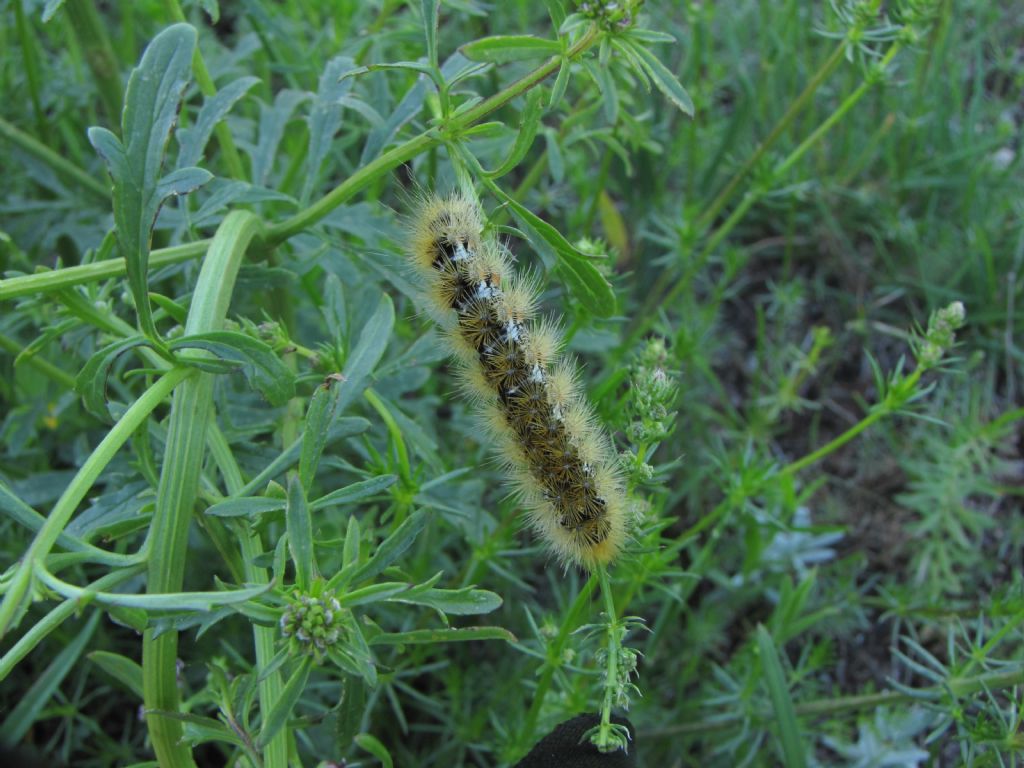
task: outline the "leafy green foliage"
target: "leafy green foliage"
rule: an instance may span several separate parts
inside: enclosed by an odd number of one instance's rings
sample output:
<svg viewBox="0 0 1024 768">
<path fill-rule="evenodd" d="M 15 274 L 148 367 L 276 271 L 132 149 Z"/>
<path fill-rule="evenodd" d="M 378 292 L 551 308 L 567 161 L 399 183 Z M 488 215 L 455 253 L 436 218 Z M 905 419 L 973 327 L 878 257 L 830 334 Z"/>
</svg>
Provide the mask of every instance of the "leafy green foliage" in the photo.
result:
<svg viewBox="0 0 1024 768">
<path fill-rule="evenodd" d="M 1013 765 L 1020 762 L 1024 632 L 1024 516 L 1020 515 L 1021 283 L 1020 62 L 1013 5 L 962 0 L 692 3 L 574 0 L 479 2 L 17 2 L 0 9 L 0 142 L 5 158 L 0 277 L 0 741 L 58 765 L 286 765 L 513 766 L 548 730 L 582 712 L 604 716 L 588 738 L 651 765 Z M 612 427 L 637 515 L 628 554 L 593 580 L 544 560 L 489 458 L 489 437 L 462 401 L 404 264 L 406 214 L 419 190 L 458 190 L 479 196 L 491 226 L 542 287 L 544 310 L 559 315 L 600 417 Z M 633 741 L 610 710 L 628 705 Z"/>
</svg>

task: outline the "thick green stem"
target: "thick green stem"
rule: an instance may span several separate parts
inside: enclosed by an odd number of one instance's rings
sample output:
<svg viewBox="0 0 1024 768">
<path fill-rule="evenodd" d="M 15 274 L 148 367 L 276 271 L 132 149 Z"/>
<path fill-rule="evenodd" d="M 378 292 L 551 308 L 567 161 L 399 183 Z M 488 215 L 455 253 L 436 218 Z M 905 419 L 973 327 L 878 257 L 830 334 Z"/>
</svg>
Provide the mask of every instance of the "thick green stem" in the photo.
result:
<svg viewBox="0 0 1024 768">
<path fill-rule="evenodd" d="M 195 372 L 191 369 L 175 368 L 166 373 L 135 401 L 92 452 L 59 499 L 19 563 L 0 606 L 0 638 L 21 618 L 31 599 L 32 576 L 35 562 L 47 555 L 70 520 L 78 505 L 123 444 L 127 441 L 155 408 L 163 402 L 179 383 L 186 380 Z"/>
<path fill-rule="evenodd" d="M 316 223 L 350 199 L 359 191 L 419 154 L 441 144 L 443 139 L 436 129 L 431 129 L 390 150 L 355 172 L 328 194 L 298 214 L 268 228 L 265 240 L 270 245 L 277 245 Z M 118 258 L 46 273 L 23 276 L 0 281 L 0 301 L 26 295 L 43 293 L 75 285 L 119 276 L 125 274 L 125 261 Z M 551 59 L 539 68 L 453 120 L 446 128 L 449 133 L 457 134 L 539 83 L 558 69 L 562 60 L 560 56 Z M 190 244 L 155 250 L 150 255 L 150 269 L 192 259 L 205 252 L 211 241 L 203 240 Z M 597 30 L 591 29 L 566 55 L 570 57 L 578 56 L 591 47 L 597 39 Z"/>
<path fill-rule="evenodd" d="M 207 425 L 212 414 L 212 374 L 203 373 L 195 376 L 175 391 L 171 409 L 164 460 L 150 534 L 148 594 L 176 592 L 182 589 L 187 557 L 187 537 L 204 457 Z M 241 262 L 247 249 L 260 228 L 259 219 L 249 212 L 235 211 L 225 218 L 212 241 L 199 276 L 186 323 L 185 334 L 195 334 L 218 330 L 223 324 Z M 179 705 L 176 668 L 178 641 L 177 632 L 169 631 L 156 638 L 152 629 L 145 631 L 143 641 L 143 689 L 151 740 L 159 762 L 165 768 L 194 767 L 190 749 L 183 741 L 184 730 L 180 721 L 163 716 L 162 712 L 177 712 Z"/>
<path fill-rule="evenodd" d="M 51 292 L 81 284 L 122 276 L 126 273 L 125 261 L 122 257 L 81 265 L 16 277 L 4 280 L 0 279 L 0 301 L 28 295 L 33 295 Z M 210 245 L 210 240 L 206 239 L 192 243 L 156 250 L 151 253 L 149 263 L 150 272 L 159 267 L 191 260 L 203 254 Z"/>
<path fill-rule="evenodd" d="M 259 690 L 260 711 L 265 715 L 280 697 L 283 689 L 283 684 L 280 673 L 276 671 L 264 676 L 266 670 L 274 656 L 276 628 L 252 624 L 256 660 L 256 674 L 260 677 Z M 209 446 L 230 496 L 240 496 L 244 488 L 244 477 L 221 431 L 213 428 L 209 437 Z M 255 585 L 269 584 L 269 575 L 267 569 L 254 565 L 256 559 L 263 554 L 262 542 L 259 534 L 246 523 L 241 523 L 236 529 L 242 552 L 242 558 L 246 582 Z M 287 768 L 288 748 L 288 729 L 281 729 L 265 747 L 262 756 L 264 768 Z"/>
</svg>

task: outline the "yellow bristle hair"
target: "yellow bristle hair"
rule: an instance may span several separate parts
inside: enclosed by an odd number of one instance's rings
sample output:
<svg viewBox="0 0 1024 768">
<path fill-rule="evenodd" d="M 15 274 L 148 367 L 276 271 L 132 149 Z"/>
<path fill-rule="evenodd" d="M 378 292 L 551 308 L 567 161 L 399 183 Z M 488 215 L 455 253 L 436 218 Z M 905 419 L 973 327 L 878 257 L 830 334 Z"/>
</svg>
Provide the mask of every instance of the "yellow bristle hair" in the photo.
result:
<svg viewBox="0 0 1024 768">
<path fill-rule="evenodd" d="M 537 294 L 537 281 L 513 275 L 507 252 L 499 243 L 483 236 L 483 217 L 476 203 L 463 195 L 422 198 L 410 223 L 409 258 L 424 288 L 424 297 L 433 316 L 444 327 L 451 354 L 460 366 L 460 387 L 478 406 L 484 425 L 507 469 L 531 527 L 561 559 L 591 569 L 610 562 L 620 552 L 628 534 L 627 505 L 609 441 L 581 393 L 575 367 L 560 357 L 561 335 L 555 325 L 534 319 Z"/>
</svg>

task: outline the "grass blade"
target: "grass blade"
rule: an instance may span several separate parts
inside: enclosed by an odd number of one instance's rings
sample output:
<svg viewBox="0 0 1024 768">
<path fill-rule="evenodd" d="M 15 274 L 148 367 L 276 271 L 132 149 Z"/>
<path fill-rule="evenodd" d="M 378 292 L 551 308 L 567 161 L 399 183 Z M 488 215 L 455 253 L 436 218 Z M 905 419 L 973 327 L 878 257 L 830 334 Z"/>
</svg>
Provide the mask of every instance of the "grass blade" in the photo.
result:
<svg viewBox="0 0 1024 768">
<path fill-rule="evenodd" d="M 764 682 L 768 690 L 776 718 L 785 764 L 789 768 L 803 768 L 806 764 L 806 759 L 793 704 L 786 682 L 784 672 L 771 636 L 762 624 L 757 627 L 757 642 L 764 674 Z"/>
</svg>

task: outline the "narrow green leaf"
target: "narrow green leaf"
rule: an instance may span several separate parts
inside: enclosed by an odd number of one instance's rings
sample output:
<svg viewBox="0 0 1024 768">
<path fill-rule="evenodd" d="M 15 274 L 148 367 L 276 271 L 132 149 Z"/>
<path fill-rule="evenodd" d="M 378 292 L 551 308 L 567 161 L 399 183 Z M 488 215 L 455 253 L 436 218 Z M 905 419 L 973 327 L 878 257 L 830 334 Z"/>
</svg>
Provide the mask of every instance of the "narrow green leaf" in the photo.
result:
<svg viewBox="0 0 1024 768">
<path fill-rule="evenodd" d="M 151 231 L 161 204 L 168 195 L 183 193 L 208 180 L 210 175 L 195 168 L 180 176 L 173 174 L 162 183 L 160 178 L 166 143 L 177 117 L 180 102 L 190 79 L 193 53 L 196 45 L 196 31 L 188 24 L 176 24 L 165 29 L 154 38 L 129 78 L 121 127 L 123 143 L 109 131 L 94 127 L 88 133 L 90 141 L 107 163 L 113 182 L 113 208 L 119 246 L 125 260 L 129 287 L 134 298 L 140 326 L 144 334 L 152 338 L 157 336 L 148 297 L 148 271 Z"/>
<path fill-rule="evenodd" d="M 262 613 L 252 605 L 238 605 L 205 612 L 188 611 L 184 612 L 174 611 L 154 617 L 151 623 L 153 638 L 157 638 L 169 632 L 182 632 L 189 629 L 197 628 L 196 637 L 197 639 L 222 621 L 239 613 L 251 617 L 253 613 Z M 263 625 L 273 625 L 277 620 L 277 614 L 268 621 L 263 621 Z"/>
<path fill-rule="evenodd" d="M 415 512 L 398 526 L 396 530 L 382 542 L 372 557 L 351 576 L 349 583 L 356 584 L 362 581 L 372 578 L 389 566 L 409 548 L 426 525 L 431 514 L 429 510 L 421 510 Z"/>
<path fill-rule="evenodd" d="M 353 614 L 348 614 L 345 624 L 345 635 L 347 639 L 346 650 L 352 659 L 356 670 L 368 687 L 373 688 L 377 687 L 378 677 L 375 662 L 369 646 L 364 636 L 360 623 L 356 621 Z"/>
<path fill-rule="evenodd" d="M 459 642 L 481 640 L 502 640 L 508 642 L 516 642 L 516 637 L 509 631 L 501 627 L 485 626 L 481 627 L 428 629 L 392 633 L 382 633 L 372 638 L 370 645 L 432 644 L 436 643 Z"/>
<path fill-rule="evenodd" d="M 245 485 L 239 495 L 261 493 L 269 482 L 283 474 L 297 462 L 301 453 L 301 439 L 295 441 L 279 454 L 256 476 Z M 370 426 L 369 422 L 365 419 L 357 417 L 342 417 L 337 419 L 330 430 L 328 438 L 328 445 L 346 438 L 366 432 Z"/>
<path fill-rule="evenodd" d="M 168 197 L 184 195 L 207 183 L 213 176 L 209 171 L 196 167 L 187 167 L 174 170 L 158 182 L 155 193 L 162 202 Z"/>
<path fill-rule="evenodd" d="M 493 36 L 479 39 L 462 46 L 459 50 L 470 60 L 496 63 L 541 58 L 561 54 L 563 45 L 558 41 L 540 38 L 529 35 L 508 35 L 506 36 Z"/>
<path fill-rule="evenodd" d="M 789 768 L 801 768 L 806 765 L 806 757 L 800 736 L 794 706 L 786 682 L 784 672 L 771 636 L 764 626 L 759 624 L 757 630 L 757 643 L 764 673 L 764 681 L 770 695 L 779 733 L 785 765 Z"/>
<path fill-rule="evenodd" d="M 559 258 L 559 264 L 573 294 L 589 312 L 599 317 L 608 317 L 615 313 L 616 305 L 616 297 L 611 285 L 589 260 L 587 256 L 570 244 L 555 228 L 509 197 L 495 185 L 488 186 L 509 205 L 526 228 L 553 249 Z"/>
<path fill-rule="evenodd" d="M 309 147 L 307 155 L 305 181 L 303 187 L 301 199 L 305 202 L 309 200 L 315 185 L 319 178 L 322 165 L 329 152 L 335 135 L 341 126 L 344 106 L 343 99 L 351 89 L 354 80 L 343 76 L 355 68 L 355 60 L 344 56 L 338 56 L 331 59 L 324 68 L 319 79 L 318 91 L 311 107 L 308 119 L 309 133 Z"/>
<path fill-rule="evenodd" d="M 124 352 L 139 346 L 152 346 L 144 336 L 133 336 L 110 344 L 94 353 L 88 360 L 76 379 L 75 390 L 82 396 L 84 405 L 88 411 L 98 418 L 107 422 L 110 418 L 106 406 L 106 381 L 111 367 Z"/>
<path fill-rule="evenodd" d="M 397 62 L 374 64 L 358 67 L 350 70 L 342 76 L 348 78 L 355 77 L 370 72 L 386 70 L 406 70 L 416 72 L 428 76 L 432 81 L 435 79 L 436 73 L 432 67 L 420 61 L 401 61 Z"/>
<path fill-rule="evenodd" d="M 469 588 L 457 589 L 459 590 L 433 589 L 410 596 L 396 595 L 387 599 L 393 602 L 400 602 L 428 606 L 436 609 L 446 614 L 457 615 L 476 615 L 492 612 L 502 605 L 502 597 L 490 591 Z"/>
<path fill-rule="evenodd" d="M 606 190 L 602 189 L 598 197 L 598 210 L 603 230 L 609 243 L 623 259 L 628 261 L 630 253 L 629 236 L 625 221 L 618 209 Z"/>
<path fill-rule="evenodd" d="M 361 533 L 358 521 L 357 516 L 353 514 L 349 516 L 345 537 L 343 550 L 342 571 L 355 567 L 359 560 L 361 539 Z"/>
<path fill-rule="evenodd" d="M 303 658 L 297 669 L 291 675 L 269 712 L 265 713 L 264 719 L 256 745 L 261 749 L 266 746 L 287 722 L 293 710 L 304 690 L 312 667 L 312 659 L 308 656 Z"/>
<path fill-rule="evenodd" d="M 551 92 L 551 95 L 548 103 L 549 109 L 554 109 L 561 103 L 564 98 L 568 83 L 571 69 L 571 63 L 568 58 L 563 58 Z"/>
<path fill-rule="evenodd" d="M 151 291 L 149 294 L 150 300 L 169 315 L 173 321 L 183 326 L 186 321 L 187 317 L 187 307 L 161 294 Z"/>
<path fill-rule="evenodd" d="M 285 515 L 289 546 L 296 572 L 296 583 L 300 590 L 308 591 L 317 572 L 314 552 L 312 526 L 304 490 L 298 476 L 294 473 L 289 477 L 288 488 L 288 502 Z"/>
<path fill-rule="evenodd" d="M 34 533 L 41 529 L 45 522 L 44 516 L 26 504 L 14 494 L 4 481 L 0 478 L 0 513 L 4 514 Z M 112 559 L 123 559 L 123 556 L 110 553 L 90 545 L 65 531 L 58 536 L 56 543 L 63 548 L 72 552 L 90 552 L 100 556 L 110 555 Z"/>
<path fill-rule="evenodd" d="M 385 746 L 377 739 L 369 733 L 360 733 L 355 736 L 354 740 L 357 745 L 365 751 L 371 754 L 380 761 L 385 768 L 393 768 L 393 762 L 389 752 Z"/>
<path fill-rule="evenodd" d="M 294 393 L 294 376 L 267 344 L 242 333 L 231 331 L 212 331 L 212 332 L 192 334 L 175 339 L 167 346 L 172 350 L 195 348 L 206 350 L 221 360 L 241 369 L 251 385 L 274 406 L 284 404 Z M 196 365 L 203 368 L 204 360 L 189 360 Z"/>
<path fill-rule="evenodd" d="M 205 101 L 199 112 L 194 125 L 186 128 L 179 128 L 175 134 L 180 146 L 180 150 L 177 162 L 178 167 L 186 167 L 196 165 L 201 161 L 203 152 L 217 124 L 227 116 L 233 106 L 256 84 L 261 81 L 252 75 L 237 79 L 220 89 L 216 94 Z"/>
<path fill-rule="evenodd" d="M 304 429 L 302 436 L 302 448 L 299 464 L 299 474 L 304 490 L 309 493 L 323 451 L 327 440 L 329 430 L 335 415 L 341 388 L 338 377 L 330 375 L 314 392 L 307 411 Z"/>
<path fill-rule="evenodd" d="M 361 677 L 347 676 L 341 679 L 341 690 L 340 699 L 336 709 L 335 732 L 335 751 L 339 754 L 345 754 L 359 731 L 366 708 L 367 688 Z"/>
<path fill-rule="evenodd" d="M 405 582 L 378 582 L 362 588 L 346 592 L 339 598 L 342 605 L 348 608 L 360 605 L 364 605 L 390 599 L 405 592 L 410 592 L 413 588 L 412 584 Z"/>
<path fill-rule="evenodd" d="M 292 656 L 293 650 L 285 643 L 267 664 L 260 669 L 256 682 L 262 682 L 279 670 Z"/>
<path fill-rule="evenodd" d="M 186 743 L 193 746 L 202 743 L 220 741 L 239 747 L 245 747 L 243 739 L 223 723 L 213 718 L 191 713 L 156 709 L 146 709 L 146 715 L 154 715 L 178 722 L 183 723 L 183 738 Z"/>
<path fill-rule="evenodd" d="M 627 36 L 634 39 L 645 42 L 657 43 L 661 42 L 670 43 L 677 43 L 677 39 L 670 34 L 649 29 L 634 27 L 628 31 Z"/>
<path fill-rule="evenodd" d="M 217 607 L 248 601 L 269 591 L 272 585 L 260 585 L 239 589 L 208 592 L 176 592 L 170 593 L 136 594 L 101 592 L 79 587 L 62 582 L 44 571 L 37 569 L 41 580 L 50 588 L 65 597 L 80 600 L 84 603 L 93 602 L 106 606 L 119 606 L 142 609 L 148 611 L 172 611 L 201 612 L 210 611 Z"/>
<path fill-rule="evenodd" d="M 357 482 L 331 492 L 311 503 L 310 508 L 315 511 L 330 506 L 349 503 L 377 494 L 393 485 L 398 478 L 394 475 L 383 475 L 366 480 Z"/>
<path fill-rule="evenodd" d="M 95 651 L 88 654 L 87 658 L 120 683 L 129 691 L 141 700 L 143 696 L 143 687 L 142 668 L 137 662 L 120 654 L 106 651 Z"/>
<path fill-rule="evenodd" d="M 588 61 L 584 63 L 585 69 L 590 76 L 601 95 L 602 108 L 605 119 L 609 125 L 615 125 L 618 120 L 619 106 L 619 99 L 617 85 L 610 68 Z"/>
<path fill-rule="evenodd" d="M 246 497 L 237 499 L 231 499 L 212 505 L 205 510 L 206 515 L 221 517 L 247 517 L 252 520 L 263 514 L 284 510 L 286 506 L 285 500 L 262 497 Z"/>
<path fill-rule="evenodd" d="M 374 159 L 393 141 L 399 130 L 416 116 L 422 108 L 427 94 L 427 82 L 422 78 L 417 78 L 398 104 L 382 125 L 374 127 L 368 134 L 360 160 L 360 166 L 364 166 Z"/>
<path fill-rule="evenodd" d="M 42 13 L 42 21 L 45 23 L 50 21 L 61 7 L 65 4 L 66 0 L 47 0 Z"/>
<path fill-rule="evenodd" d="M 499 167 L 492 171 L 485 171 L 492 179 L 496 179 L 506 174 L 518 166 L 532 145 L 539 127 L 542 113 L 541 100 L 542 92 L 538 89 L 534 89 L 528 94 L 513 147 L 509 155 Z"/>
<path fill-rule="evenodd" d="M 440 0 L 421 0 L 427 55 L 427 61 L 432 68 L 438 68 L 437 34 L 439 19 L 439 12 Z"/>
<path fill-rule="evenodd" d="M 274 163 L 283 153 L 278 153 L 278 148 L 288 123 L 293 119 L 294 113 L 298 106 L 313 97 L 309 92 L 283 89 L 276 94 L 272 105 L 260 104 L 259 139 L 255 147 L 248 148 L 252 167 L 252 180 L 255 185 L 268 186 Z"/>
<path fill-rule="evenodd" d="M 366 387 L 368 378 L 383 355 L 389 341 L 394 323 L 394 309 L 392 300 L 388 294 L 382 293 L 374 311 L 361 330 L 358 341 L 346 360 L 342 373 L 346 380 L 343 384 L 338 403 L 338 412 L 342 413 Z"/>
<path fill-rule="evenodd" d="M 80 632 L 60 651 L 41 674 L 36 676 L 31 686 L 18 697 L 18 703 L 8 714 L 0 726 L 0 743 L 7 747 L 12 747 L 18 744 L 29 730 L 60 684 L 77 663 L 80 656 L 93 635 L 101 614 L 95 611 Z"/>
<path fill-rule="evenodd" d="M 544 0 L 547 10 L 552 22 L 553 28 L 557 30 L 564 22 L 566 17 L 566 12 L 562 0 Z"/>
<path fill-rule="evenodd" d="M 107 608 L 107 613 L 109 617 L 113 622 L 133 630 L 141 634 L 149 625 L 149 617 L 147 612 L 141 609 L 113 606 Z"/>
<path fill-rule="evenodd" d="M 674 74 L 651 52 L 641 43 L 626 39 L 625 41 L 638 58 L 654 84 L 662 93 L 686 115 L 692 117 L 694 113 L 694 106 L 690 96 Z"/>
</svg>

